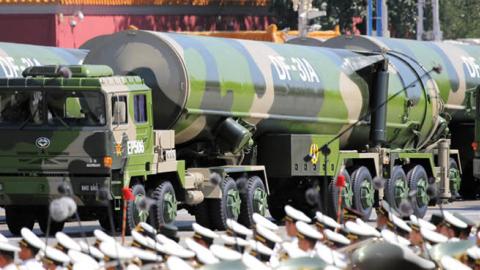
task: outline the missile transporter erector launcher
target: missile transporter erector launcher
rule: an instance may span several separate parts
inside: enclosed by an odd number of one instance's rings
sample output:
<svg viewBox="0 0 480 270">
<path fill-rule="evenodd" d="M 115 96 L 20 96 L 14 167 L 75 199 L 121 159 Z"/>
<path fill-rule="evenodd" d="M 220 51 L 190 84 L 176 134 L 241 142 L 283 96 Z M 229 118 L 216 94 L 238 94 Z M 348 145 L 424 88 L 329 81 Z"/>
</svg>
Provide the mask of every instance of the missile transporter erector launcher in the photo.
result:
<svg viewBox="0 0 480 270">
<path fill-rule="evenodd" d="M 44 207 L 52 197 L 59 196 L 59 186 L 70 185 L 84 217 L 98 217 L 103 227 L 110 227 L 100 199 L 106 199 L 114 206 L 117 222 L 122 205 L 121 189 L 130 186 L 136 198 L 127 205 L 128 223 L 131 228 L 144 219 L 155 226 L 173 221 L 178 207 L 183 207 L 195 214 L 198 223 L 224 230 L 226 218 L 236 219 L 250 227 L 252 212 L 266 213 L 268 196 L 270 214 L 277 219 L 284 218 L 283 206 L 288 203 L 308 212 L 313 210 L 319 194 L 325 211 L 336 213 L 339 192 L 334 182 L 341 173 L 347 181 L 342 193 L 343 204 L 360 210 L 368 217 L 375 202 L 374 178 L 387 181 L 384 189 L 378 192 L 396 208 L 414 189 L 413 208 L 416 215 L 424 216 L 429 200 L 426 187 L 437 184 L 447 187 L 450 181 L 447 171 L 449 160 L 458 160 L 458 152 L 450 150 L 442 100 L 430 70 L 411 60 L 379 53 L 235 40 L 143 31 L 128 31 L 93 39 L 83 46 L 89 53 L 82 66 L 37 68 L 26 71 L 26 78 L 1 81 L 0 90 L 8 100 L 16 99 L 16 95 L 27 93 L 30 115 L 1 127 L 10 139 L 0 163 L 10 164 L 8 173 L 0 179 L 0 202 L 10 208 L 21 207 L 25 211 Z M 10 218 L 7 212 L 7 221 L 14 230 L 32 219 Z M 38 201 L 26 200 L 32 194 L 44 198 Z M 7 112 L 13 102 L 0 103 Z M 20 189 L 26 182 L 32 190 Z M 13 145 L 23 148 L 19 152 Z"/>
<path fill-rule="evenodd" d="M 140 76 L 152 88 L 154 101 L 155 128 L 176 130 L 177 158 L 185 160 L 187 167 L 208 166 L 215 164 L 256 164 L 265 166 L 268 179 L 265 185 L 269 187 L 270 212 L 277 220 L 283 217 L 283 205 L 289 203 L 301 208 L 306 205 L 305 191 L 320 186 L 326 207 L 334 210 L 336 201 L 335 176 L 341 173 L 349 179 L 344 195 L 346 204 L 369 214 L 374 203 L 373 177 L 388 178 L 384 194 L 394 207 L 398 207 L 402 199 L 406 199 L 409 189 L 417 191 L 414 204 L 415 213 L 420 216 L 425 213 L 429 199 L 426 193 L 427 187 L 441 179 L 448 183 L 448 175 L 439 176 L 440 168 L 446 168 L 448 161 L 458 161 L 457 151 L 448 151 L 448 130 L 443 116 L 444 104 L 431 70 L 410 59 L 373 52 L 356 53 L 350 50 L 275 44 L 247 41 L 187 36 L 177 34 L 136 31 L 99 37 L 86 43 L 83 48 L 90 50 L 86 63 L 108 65 L 119 75 L 134 74 Z M 326 165 L 320 148 L 328 142 L 330 147 Z M 236 184 L 241 194 L 248 194 L 242 182 Z M 335 135 L 350 129 L 337 139 Z M 324 167 L 329 180 L 324 181 Z M 387 106 L 381 106 L 388 97 Z"/>
</svg>

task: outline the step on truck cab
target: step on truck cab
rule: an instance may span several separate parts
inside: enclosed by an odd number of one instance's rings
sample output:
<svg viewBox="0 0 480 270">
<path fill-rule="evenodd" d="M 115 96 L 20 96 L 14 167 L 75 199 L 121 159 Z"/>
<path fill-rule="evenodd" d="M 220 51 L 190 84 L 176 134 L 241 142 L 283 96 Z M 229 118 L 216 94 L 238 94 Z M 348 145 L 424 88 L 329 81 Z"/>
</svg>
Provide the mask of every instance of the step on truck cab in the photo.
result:
<svg viewBox="0 0 480 270">
<path fill-rule="evenodd" d="M 132 229 L 141 221 L 145 221 L 157 227 L 175 220 L 177 209 L 183 207 L 197 215 L 198 221 L 211 227 L 223 229 L 227 218 L 233 218 L 248 223 L 253 212 L 265 214 L 268 187 L 263 166 L 225 166 L 202 168 L 185 168 L 185 162 L 176 158 L 174 130 L 157 130 L 153 129 L 152 98 L 151 90 L 138 76 L 114 76 L 111 67 L 99 65 L 76 65 L 72 66 L 41 66 L 28 68 L 23 72 L 24 78 L 0 79 L 0 203 L 6 210 L 7 225 L 12 233 L 18 234 L 22 227 L 32 228 L 36 220 L 45 233 L 50 222 L 50 234 L 63 229 L 64 223 L 51 220 L 48 209 L 49 202 L 58 197 L 71 196 L 78 206 L 78 212 L 83 220 L 98 219 L 104 229 L 120 229 L 123 203 L 122 189 L 129 188 L 135 197 L 126 203 L 128 228 Z M 245 178 L 247 185 L 253 183 L 254 189 L 246 196 L 231 178 Z"/>
</svg>

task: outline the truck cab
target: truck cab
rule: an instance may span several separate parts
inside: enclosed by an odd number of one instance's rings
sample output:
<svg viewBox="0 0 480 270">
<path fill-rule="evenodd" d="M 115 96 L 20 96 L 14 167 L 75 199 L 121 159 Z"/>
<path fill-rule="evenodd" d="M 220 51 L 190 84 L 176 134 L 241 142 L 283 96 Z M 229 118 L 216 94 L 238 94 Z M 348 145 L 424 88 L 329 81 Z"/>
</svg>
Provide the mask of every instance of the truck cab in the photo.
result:
<svg viewBox="0 0 480 270">
<path fill-rule="evenodd" d="M 229 166 L 185 169 L 185 161 L 176 159 L 175 140 L 175 130 L 155 130 L 153 126 L 152 99 L 151 89 L 138 76 L 114 76 L 111 67 L 99 65 L 76 65 L 72 66 L 42 66 L 27 68 L 23 73 L 24 78 L 0 79 L 0 205 L 6 208 L 7 225 L 12 233 L 18 234 L 22 227 L 32 228 L 37 220 L 43 232 L 48 230 L 52 233 L 62 230 L 65 222 L 56 222 L 49 218 L 49 205 L 52 200 L 65 196 L 73 198 L 77 205 L 81 220 L 98 219 L 104 229 L 120 229 L 122 209 L 126 208 L 128 228 L 132 229 L 141 221 L 148 222 L 157 227 L 161 224 L 173 222 L 179 206 L 192 210 L 205 209 L 203 202 L 206 198 L 217 210 L 213 219 L 219 227 L 225 224 L 227 218 L 239 218 L 241 205 L 240 194 L 235 185 L 225 188 L 223 183 L 235 176 L 256 182 L 254 201 L 261 197 L 263 205 L 247 205 L 249 209 L 266 210 L 265 170 L 262 166 Z M 133 195 L 133 200 L 123 200 L 122 193 L 127 188 Z M 209 214 L 204 211 L 200 215 L 207 219 Z"/>
</svg>

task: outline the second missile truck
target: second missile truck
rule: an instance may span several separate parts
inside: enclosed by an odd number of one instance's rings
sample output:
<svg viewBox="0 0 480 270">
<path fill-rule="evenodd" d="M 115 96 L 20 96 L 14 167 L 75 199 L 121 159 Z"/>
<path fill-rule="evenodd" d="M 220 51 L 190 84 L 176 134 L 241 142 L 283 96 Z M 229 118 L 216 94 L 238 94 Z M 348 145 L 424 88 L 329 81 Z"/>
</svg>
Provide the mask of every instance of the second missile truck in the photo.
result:
<svg viewBox="0 0 480 270">
<path fill-rule="evenodd" d="M 449 132 L 444 112 L 448 101 L 443 100 L 432 72 L 441 72 L 440 68 L 428 69 L 409 57 L 391 52 L 355 52 L 348 50 L 202 37 L 144 31 L 127 31 L 93 39 L 82 46 L 89 51 L 83 65 L 66 67 L 51 66 L 30 68 L 24 72 L 25 78 L 0 80 L 1 117 L 0 202 L 7 210 L 7 224 L 14 233 L 22 226 L 32 226 L 36 218 L 45 230 L 45 207 L 51 199 L 61 195 L 64 184 L 70 185 L 82 218 L 98 218 L 104 228 L 110 228 L 104 199 L 112 204 L 117 227 L 122 207 L 122 188 L 130 186 L 136 198 L 127 205 L 128 223 L 131 228 L 142 220 L 157 226 L 174 220 L 178 208 L 185 208 L 195 215 L 198 222 L 216 229 L 224 229 L 226 218 L 232 218 L 250 226 L 252 212 L 266 213 L 267 208 L 275 219 L 283 218 L 283 205 L 289 204 L 311 213 L 319 193 L 324 211 L 336 212 L 339 193 L 335 184 L 340 174 L 345 177 L 347 186 L 341 193 L 344 205 L 354 207 L 368 217 L 378 196 L 386 198 L 395 209 L 412 194 L 414 214 L 424 216 L 430 199 L 427 193 L 428 185 L 438 185 L 446 197 L 450 186 L 460 175 L 449 173 L 449 168 L 458 168 L 458 151 L 449 148 Z M 18 119 L 9 114 L 22 94 L 30 113 Z M 385 187 L 377 192 L 373 184 L 386 180 Z M 51 223 L 53 230 L 60 230 L 64 224 Z M 25 215 L 9 215 L 9 209 L 21 212 Z"/>
</svg>

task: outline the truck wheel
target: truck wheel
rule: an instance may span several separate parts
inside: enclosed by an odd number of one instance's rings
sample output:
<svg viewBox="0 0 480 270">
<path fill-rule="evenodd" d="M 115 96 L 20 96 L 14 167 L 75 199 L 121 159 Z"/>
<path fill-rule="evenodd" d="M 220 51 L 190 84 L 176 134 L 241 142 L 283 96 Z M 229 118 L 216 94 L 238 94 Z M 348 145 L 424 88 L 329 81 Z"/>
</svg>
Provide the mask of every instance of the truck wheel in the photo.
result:
<svg viewBox="0 0 480 270">
<path fill-rule="evenodd" d="M 133 230 L 139 222 L 148 222 L 150 213 L 149 209 L 143 209 L 144 201 L 146 196 L 145 187 L 141 184 L 137 184 L 132 187 L 132 192 L 134 196 L 134 200 L 127 202 L 127 223 L 129 230 Z"/>
<path fill-rule="evenodd" d="M 409 190 L 408 185 L 407 177 L 404 171 L 401 166 L 394 166 L 390 174 L 390 178 L 387 182 L 384 190 L 385 194 L 385 199 L 389 204 L 391 208 L 397 211 L 399 210 L 400 202 L 401 204 L 402 199 L 407 199 Z"/>
<path fill-rule="evenodd" d="M 19 235 L 22 228 L 25 227 L 29 229 L 33 228 L 35 221 L 34 217 L 31 214 L 25 207 L 13 206 L 5 206 L 6 221 L 7 225 L 10 232 L 15 235 Z"/>
<path fill-rule="evenodd" d="M 341 194 L 342 198 L 342 207 L 353 207 L 353 193 L 351 179 L 350 174 L 344 169 L 340 172 L 345 178 L 346 186 L 342 190 Z M 336 185 L 337 179 L 338 178 L 334 178 L 329 185 L 329 191 L 331 200 L 328 208 L 331 212 L 330 215 L 336 218 L 338 209 L 339 189 Z"/>
<path fill-rule="evenodd" d="M 452 199 L 458 199 L 460 196 L 459 192 L 461 183 L 461 179 L 460 172 L 458 165 L 455 159 L 450 157 L 449 162 L 449 174 L 450 186 L 450 190 L 452 197 Z"/>
<path fill-rule="evenodd" d="M 209 228 L 211 227 L 208 212 L 209 212 L 208 207 L 207 201 L 205 199 L 203 202 L 194 206 L 195 222 L 204 227 Z"/>
<path fill-rule="evenodd" d="M 272 218 L 278 222 L 282 222 L 282 221 L 285 217 L 285 213 L 284 209 L 285 203 L 285 198 L 280 195 L 276 195 L 272 193 L 268 196 L 268 198 L 269 212 Z"/>
<path fill-rule="evenodd" d="M 361 166 L 355 170 L 352 174 L 353 196 L 353 205 L 355 209 L 363 214 L 363 219 L 368 219 L 372 211 L 373 206 L 374 202 L 374 193 L 373 182 L 372 177 L 369 171 L 365 166 Z"/>
<path fill-rule="evenodd" d="M 176 217 L 177 213 L 177 202 L 174 189 L 172 185 L 169 181 L 165 181 L 156 188 L 153 193 L 153 197 L 156 201 L 154 214 L 155 216 L 155 220 L 158 226 L 170 223 L 174 221 Z"/>
<path fill-rule="evenodd" d="M 232 219 L 237 220 L 240 213 L 240 209 L 241 201 L 238 189 L 234 180 L 230 177 L 226 177 L 220 185 L 222 195 L 221 199 L 210 199 L 208 200 L 210 211 L 210 222 L 213 229 L 222 230 L 226 230 L 226 219 Z"/>
<path fill-rule="evenodd" d="M 417 165 L 408 172 L 407 177 L 409 184 L 410 190 L 417 191 L 415 196 L 412 200 L 412 206 L 414 215 L 418 217 L 423 218 L 427 211 L 428 205 L 430 199 L 427 193 L 428 181 L 428 177 L 424 167 L 420 165 Z"/>
<path fill-rule="evenodd" d="M 56 222 L 50 218 L 49 217 L 49 210 L 47 205 L 46 207 L 42 207 L 38 209 L 35 210 L 37 210 L 36 214 L 36 218 L 39 224 L 39 226 L 41 230 L 44 234 L 47 234 L 47 229 L 48 231 L 48 235 L 52 236 L 53 235 L 57 232 L 62 231 L 64 226 L 65 222 Z"/>
<path fill-rule="evenodd" d="M 253 213 L 257 213 L 263 216 L 266 216 L 267 208 L 268 210 L 267 194 L 265 187 L 261 178 L 257 176 L 251 176 L 246 183 L 245 192 L 240 193 L 241 203 L 241 209 L 239 217 L 239 222 L 249 228 L 254 224 L 252 217 Z"/>
</svg>

